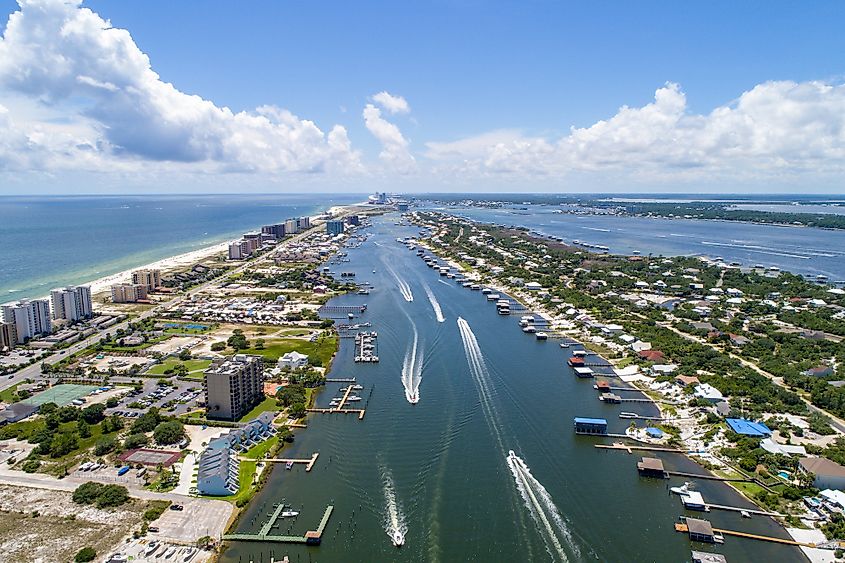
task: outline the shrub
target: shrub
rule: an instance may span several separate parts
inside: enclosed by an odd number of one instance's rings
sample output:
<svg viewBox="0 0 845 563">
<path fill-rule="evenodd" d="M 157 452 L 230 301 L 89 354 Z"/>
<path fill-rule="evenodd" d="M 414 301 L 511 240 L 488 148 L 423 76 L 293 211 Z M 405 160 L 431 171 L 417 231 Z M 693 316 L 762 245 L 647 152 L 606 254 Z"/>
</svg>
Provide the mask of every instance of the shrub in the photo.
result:
<svg viewBox="0 0 845 563">
<path fill-rule="evenodd" d="M 78 486 L 75 490 L 72 496 L 73 501 L 78 504 L 91 504 L 95 503 L 97 498 L 102 491 L 103 485 L 93 482 L 87 482 Z"/>
<path fill-rule="evenodd" d="M 73 561 L 76 563 L 86 563 L 92 561 L 96 558 L 96 551 L 91 547 L 82 548 L 75 556 Z"/>
<path fill-rule="evenodd" d="M 21 468 L 24 472 L 29 473 L 33 473 L 37 471 L 41 464 L 40 460 L 34 459 L 28 459 L 22 464 Z"/>
<path fill-rule="evenodd" d="M 135 433 L 137 434 L 132 434 L 126 437 L 124 441 L 124 449 L 133 449 L 143 447 L 149 443 L 149 438 L 145 434 L 139 433 Z"/>
</svg>

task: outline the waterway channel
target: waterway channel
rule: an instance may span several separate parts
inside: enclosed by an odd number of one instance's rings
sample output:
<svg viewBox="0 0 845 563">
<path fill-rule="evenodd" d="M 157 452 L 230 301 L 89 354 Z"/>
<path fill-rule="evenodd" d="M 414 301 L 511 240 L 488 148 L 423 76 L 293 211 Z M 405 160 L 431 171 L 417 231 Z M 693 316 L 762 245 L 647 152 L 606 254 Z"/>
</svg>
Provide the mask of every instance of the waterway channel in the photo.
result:
<svg viewBox="0 0 845 563">
<path fill-rule="evenodd" d="M 677 496 L 669 494 L 667 481 L 644 479 L 636 474 L 638 455 L 595 449 L 594 444 L 613 440 L 573 435 L 573 416 L 607 417 L 610 432 L 623 432 L 628 422 L 617 417 L 622 409 L 652 416 L 654 408 L 646 404 L 606 405 L 598 401 L 591 380 L 578 380 L 565 362 L 569 353 L 552 340 L 542 342 L 522 333 L 515 317 L 500 316 L 483 296 L 439 275 L 395 239 L 418 234 L 415 227 L 397 225 L 397 214 L 375 218 L 371 238 L 358 248 L 348 249 L 348 261 L 332 269 L 355 272 L 358 283 L 369 281 L 376 288 L 368 295 L 347 295 L 332 300 L 331 305 L 368 304 L 356 322 L 370 322 L 378 335 L 379 364 L 354 364 L 354 339 L 344 339 L 330 373 L 331 378 L 355 377 L 365 388 L 358 392 L 367 415 L 313 414 L 284 456 L 308 457 L 318 451 L 321 457 L 309 474 L 300 465 L 288 471 L 278 466 L 238 523 L 237 532 L 256 533 L 281 501 L 301 511 L 297 519 L 285 519 L 272 533 L 301 535 L 317 526 L 327 504 L 336 507 L 319 547 L 232 541 L 221 559 L 228 562 L 268 561 L 288 555 L 292 561 L 542 561 L 689 562 L 691 548 L 722 553 L 731 561 L 801 561 L 803 557 L 798 549 L 731 537 L 721 546 L 694 544 L 672 527 L 683 512 Z M 743 519 L 737 514 L 715 510 L 705 516 L 717 527 L 787 537 L 781 527 L 766 517 Z M 699 489 L 710 503 L 744 505 L 742 497 L 723 484 L 700 481 Z M 668 469 L 702 471 L 682 455 L 662 455 Z M 403 384 L 403 367 L 406 381 L 418 382 L 419 404 L 409 404 Z M 317 406 L 326 406 L 344 384 L 333 383 L 320 393 Z M 393 546 L 388 533 L 398 526 L 407 540 L 401 550 Z M 513 450 L 520 463 L 508 462 L 508 450 Z"/>
</svg>

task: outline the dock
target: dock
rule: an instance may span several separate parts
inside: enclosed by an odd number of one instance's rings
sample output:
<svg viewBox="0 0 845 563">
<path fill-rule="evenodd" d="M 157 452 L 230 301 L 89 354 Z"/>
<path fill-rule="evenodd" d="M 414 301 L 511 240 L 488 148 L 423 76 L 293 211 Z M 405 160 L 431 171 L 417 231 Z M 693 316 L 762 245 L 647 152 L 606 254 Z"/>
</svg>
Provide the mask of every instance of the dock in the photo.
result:
<svg viewBox="0 0 845 563">
<path fill-rule="evenodd" d="M 304 464 L 306 465 L 305 470 L 306 472 L 310 472 L 317 460 L 319 453 L 315 452 L 311 458 L 298 459 L 296 458 L 269 458 L 262 460 L 270 463 L 285 463 Z"/>
<path fill-rule="evenodd" d="M 732 536 L 771 542 L 800 547 L 805 547 L 816 548 L 815 544 L 800 542 L 793 540 L 755 534 L 738 531 L 723 529 L 713 528 L 712 531 L 724 535 L 728 535 Z M 689 533 L 689 528 L 687 524 L 683 523 L 675 523 L 674 527 L 677 532 Z"/>
<path fill-rule="evenodd" d="M 280 535 L 271 535 L 269 532 L 275 524 L 284 508 L 282 503 L 274 512 L 270 519 L 263 525 L 259 532 L 254 534 L 246 533 L 239 533 L 223 535 L 222 539 L 230 541 L 247 541 L 281 543 L 290 543 L 314 545 L 319 545 L 326 527 L 334 508 L 332 505 L 328 505 L 316 530 L 308 531 L 302 536 Z"/>
<path fill-rule="evenodd" d="M 603 444 L 597 444 L 593 446 L 600 449 L 621 450 L 627 451 L 630 454 L 633 450 L 678 453 L 686 453 L 682 450 L 671 448 L 649 446 L 633 444 L 632 445 L 617 443 L 609 445 Z M 670 474 L 675 474 L 672 472 L 666 472 Z"/>
<path fill-rule="evenodd" d="M 328 383 L 356 383 L 356 379 L 357 378 L 354 377 L 350 378 L 327 378 L 325 381 Z"/>
</svg>

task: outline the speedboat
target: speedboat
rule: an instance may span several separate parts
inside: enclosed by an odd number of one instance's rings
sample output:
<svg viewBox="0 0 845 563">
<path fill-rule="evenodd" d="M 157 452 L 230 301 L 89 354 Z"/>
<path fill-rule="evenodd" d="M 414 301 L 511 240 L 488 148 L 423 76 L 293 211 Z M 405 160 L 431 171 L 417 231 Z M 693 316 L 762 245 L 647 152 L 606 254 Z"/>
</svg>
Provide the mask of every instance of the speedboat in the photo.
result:
<svg viewBox="0 0 845 563">
<path fill-rule="evenodd" d="M 298 511 L 289 510 L 285 510 L 281 512 L 281 517 L 297 517 L 299 513 Z"/>
<path fill-rule="evenodd" d="M 419 401 L 419 395 L 417 391 L 412 391 L 408 393 L 407 392 L 406 397 L 407 399 L 410 404 L 417 404 Z"/>
<path fill-rule="evenodd" d="M 560 342 L 560 347 L 563 348 L 567 348 L 571 345 L 567 342 L 562 342 L 561 344 Z"/>
<path fill-rule="evenodd" d="M 353 395 L 347 398 L 347 402 L 357 402 L 362 400 L 361 396 Z"/>
<path fill-rule="evenodd" d="M 394 546 L 398 548 L 404 545 L 405 539 L 404 535 L 400 530 L 395 530 L 392 534 L 391 538 Z"/>
<path fill-rule="evenodd" d="M 294 464 L 294 462 L 292 461 L 287 461 L 285 465 L 286 465 L 286 470 L 291 470 Z"/>
<path fill-rule="evenodd" d="M 694 484 L 690 482 L 686 482 L 680 487 L 670 487 L 670 491 L 675 494 L 684 495 L 688 494 L 694 487 Z"/>
</svg>

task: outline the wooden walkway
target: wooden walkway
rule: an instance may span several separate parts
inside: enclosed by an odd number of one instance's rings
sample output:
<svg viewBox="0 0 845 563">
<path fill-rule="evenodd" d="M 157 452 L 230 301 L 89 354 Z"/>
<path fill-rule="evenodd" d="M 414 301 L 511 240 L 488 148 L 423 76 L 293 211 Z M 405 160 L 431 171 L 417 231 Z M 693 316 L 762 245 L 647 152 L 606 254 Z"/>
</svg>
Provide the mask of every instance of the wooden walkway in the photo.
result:
<svg viewBox="0 0 845 563">
<path fill-rule="evenodd" d="M 262 460 L 270 463 L 283 463 L 306 464 L 305 472 L 310 472 L 317 460 L 319 453 L 315 452 L 311 458 L 300 459 L 292 458 L 269 458 Z"/>
<path fill-rule="evenodd" d="M 799 542 L 794 540 L 761 535 L 732 530 L 713 528 L 713 532 L 727 535 L 776 543 L 793 546 L 814 548 L 816 545 L 811 543 Z M 688 525 L 683 523 L 675 523 L 674 527 L 677 532 L 689 533 Z"/>
<path fill-rule="evenodd" d="M 671 448 L 667 448 L 632 444 L 632 445 L 617 443 L 611 445 L 601 444 L 596 444 L 594 447 L 602 449 L 621 450 L 627 451 L 629 454 L 633 453 L 632 450 L 649 451 L 680 453 L 686 453 L 682 450 Z"/>
<path fill-rule="evenodd" d="M 264 524 L 259 532 L 254 534 L 244 533 L 227 534 L 222 537 L 223 540 L 234 541 L 247 541 L 281 543 L 291 543 L 315 545 L 319 545 L 328 522 L 334 508 L 332 505 L 327 506 L 323 516 L 316 530 L 306 532 L 304 536 L 276 535 L 270 535 L 269 533 L 278 517 L 284 508 L 284 505 L 280 505 L 273 514 L 268 522 Z"/>
</svg>

